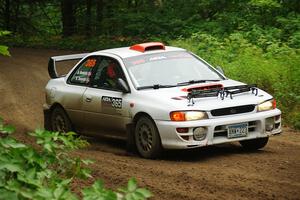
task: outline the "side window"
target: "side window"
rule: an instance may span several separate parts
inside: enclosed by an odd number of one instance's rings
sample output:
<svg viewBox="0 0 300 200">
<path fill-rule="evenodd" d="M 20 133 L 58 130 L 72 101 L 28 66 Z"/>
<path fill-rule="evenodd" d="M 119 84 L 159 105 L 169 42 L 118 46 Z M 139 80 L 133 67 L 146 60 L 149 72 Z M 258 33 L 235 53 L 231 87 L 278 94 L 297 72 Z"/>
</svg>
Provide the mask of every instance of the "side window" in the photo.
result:
<svg viewBox="0 0 300 200">
<path fill-rule="evenodd" d="M 80 66 L 76 69 L 75 73 L 72 74 L 70 79 L 69 80 L 70 83 L 75 84 L 83 85 L 87 85 L 90 83 L 93 69 L 98 65 L 98 61 L 97 57 L 90 57 L 88 58 L 80 64 Z"/>
<path fill-rule="evenodd" d="M 117 80 L 118 78 L 122 78 L 125 82 L 125 77 L 123 72 L 117 60 L 114 59 L 109 57 L 102 57 L 101 61 L 100 61 L 97 69 L 95 72 L 95 74 L 92 85 L 94 87 L 111 90 L 114 90 L 119 91 L 120 89 L 118 85 Z"/>
</svg>

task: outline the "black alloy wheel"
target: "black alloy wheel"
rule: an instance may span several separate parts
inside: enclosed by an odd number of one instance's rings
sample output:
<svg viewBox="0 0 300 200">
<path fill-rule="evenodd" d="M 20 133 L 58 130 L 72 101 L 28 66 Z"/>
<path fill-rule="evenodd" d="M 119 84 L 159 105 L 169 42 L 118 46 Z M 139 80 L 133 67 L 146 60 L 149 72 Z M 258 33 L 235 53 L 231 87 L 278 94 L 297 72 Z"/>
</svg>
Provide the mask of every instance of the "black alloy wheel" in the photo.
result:
<svg viewBox="0 0 300 200">
<path fill-rule="evenodd" d="M 56 107 L 52 110 L 51 117 L 51 127 L 52 131 L 57 131 L 63 133 L 69 132 L 72 131 L 72 126 L 71 122 L 68 117 L 64 110 L 60 107 Z"/>
<path fill-rule="evenodd" d="M 136 124 L 135 129 L 135 141 L 137 149 L 140 155 L 145 158 L 155 158 L 160 154 L 162 150 L 161 141 L 157 128 L 153 121 L 148 117 L 142 116 L 144 117 L 139 118 Z"/>
</svg>

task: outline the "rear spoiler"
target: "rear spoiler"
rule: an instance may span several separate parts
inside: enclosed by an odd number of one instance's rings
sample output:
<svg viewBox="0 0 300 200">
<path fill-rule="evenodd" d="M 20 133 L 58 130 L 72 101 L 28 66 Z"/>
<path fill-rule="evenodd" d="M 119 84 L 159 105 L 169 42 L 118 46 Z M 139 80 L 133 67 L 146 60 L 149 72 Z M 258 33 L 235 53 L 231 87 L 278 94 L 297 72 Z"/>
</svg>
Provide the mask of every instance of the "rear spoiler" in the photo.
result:
<svg viewBox="0 0 300 200">
<path fill-rule="evenodd" d="M 81 59 L 89 54 L 90 53 L 83 53 L 81 54 L 73 54 L 69 55 L 55 56 L 49 58 L 48 66 L 48 70 L 49 76 L 53 79 L 58 78 L 59 76 L 56 69 L 56 62 L 66 61 L 73 60 L 77 60 Z"/>
</svg>

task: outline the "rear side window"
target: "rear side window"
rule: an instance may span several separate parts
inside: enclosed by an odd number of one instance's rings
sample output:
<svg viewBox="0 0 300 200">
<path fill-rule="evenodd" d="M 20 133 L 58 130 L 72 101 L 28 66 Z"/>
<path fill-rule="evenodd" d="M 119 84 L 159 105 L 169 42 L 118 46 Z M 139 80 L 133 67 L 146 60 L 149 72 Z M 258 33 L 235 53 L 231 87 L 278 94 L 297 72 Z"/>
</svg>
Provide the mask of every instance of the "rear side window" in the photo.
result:
<svg viewBox="0 0 300 200">
<path fill-rule="evenodd" d="M 89 57 L 79 65 L 79 66 L 71 76 L 71 77 L 69 80 L 69 82 L 73 84 L 84 85 L 89 85 L 90 81 L 91 81 L 93 69 L 97 66 L 98 62 L 97 58 L 95 57 Z"/>
</svg>

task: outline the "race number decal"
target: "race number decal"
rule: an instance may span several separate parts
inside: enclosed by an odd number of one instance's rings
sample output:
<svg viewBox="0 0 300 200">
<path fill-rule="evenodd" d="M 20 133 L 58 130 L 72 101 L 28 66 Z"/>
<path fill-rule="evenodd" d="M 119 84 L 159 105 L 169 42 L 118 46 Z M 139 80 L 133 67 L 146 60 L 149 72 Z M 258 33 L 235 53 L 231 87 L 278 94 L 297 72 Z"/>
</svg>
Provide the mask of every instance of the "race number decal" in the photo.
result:
<svg viewBox="0 0 300 200">
<path fill-rule="evenodd" d="M 110 97 L 106 96 L 102 96 L 102 102 L 103 106 L 110 106 L 117 109 L 121 109 L 122 107 L 122 98 Z"/>
<path fill-rule="evenodd" d="M 96 59 L 88 59 L 85 64 L 85 67 L 91 68 L 95 66 L 96 64 Z"/>
</svg>

